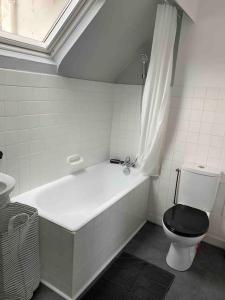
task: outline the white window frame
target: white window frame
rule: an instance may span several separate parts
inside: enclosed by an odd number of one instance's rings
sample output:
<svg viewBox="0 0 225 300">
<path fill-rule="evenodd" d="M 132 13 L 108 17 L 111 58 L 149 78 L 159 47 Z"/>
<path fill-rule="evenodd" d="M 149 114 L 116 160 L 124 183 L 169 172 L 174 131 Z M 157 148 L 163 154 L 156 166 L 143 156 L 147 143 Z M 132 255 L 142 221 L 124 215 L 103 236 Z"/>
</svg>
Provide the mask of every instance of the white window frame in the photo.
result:
<svg viewBox="0 0 225 300">
<path fill-rule="evenodd" d="M 29 38 L 24 37 L 14 34 L 2 31 L 0 31 L 0 50 L 5 50 L 23 53 L 26 54 L 31 54 L 35 56 L 46 57 L 50 56 L 53 49 L 62 36 L 66 31 L 71 23 L 76 19 L 84 6 L 88 4 L 88 6 L 94 2 L 93 0 L 72 0 L 68 2 L 68 3 L 47 34 L 44 41 L 39 41 Z"/>
</svg>

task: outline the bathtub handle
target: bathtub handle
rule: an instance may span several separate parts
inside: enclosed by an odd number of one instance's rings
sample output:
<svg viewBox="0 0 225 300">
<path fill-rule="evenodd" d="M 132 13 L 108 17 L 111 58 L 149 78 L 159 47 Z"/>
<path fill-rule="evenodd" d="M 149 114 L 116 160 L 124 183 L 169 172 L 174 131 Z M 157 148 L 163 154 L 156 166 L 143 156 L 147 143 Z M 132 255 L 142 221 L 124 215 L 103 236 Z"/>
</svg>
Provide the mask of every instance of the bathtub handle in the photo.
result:
<svg viewBox="0 0 225 300">
<path fill-rule="evenodd" d="M 67 163 L 69 167 L 70 173 L 72 174 L 83 169 L 84 165 L 84 158 L 78 154 L 73 154 L 75 155 L 68 156 L 67 159 Z"/>
<path fill-rule="evenodd" d="M 77 165 L 81 163 L 83 163 L 84 160 L 83 157 L 79 156 L 81 155 L 76 154 L 74 155 L 72 155 L 67 158 L 67 163 L 71 165 Z"/>
</svg>

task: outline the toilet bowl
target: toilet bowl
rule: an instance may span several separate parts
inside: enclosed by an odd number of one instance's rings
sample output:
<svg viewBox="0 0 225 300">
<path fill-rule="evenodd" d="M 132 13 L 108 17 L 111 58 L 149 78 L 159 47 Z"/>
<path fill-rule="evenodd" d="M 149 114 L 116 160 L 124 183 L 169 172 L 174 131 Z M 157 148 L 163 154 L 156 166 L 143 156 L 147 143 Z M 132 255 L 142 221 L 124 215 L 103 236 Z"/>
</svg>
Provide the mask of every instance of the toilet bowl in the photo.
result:
<svg viewBox="0 0 225 300">
<path fill-rule="evenodd" d="M 184 271 L 190 268 L 193 262 L 196 252 L 197 247 L 200 242 L 204 238 L 209 226 L 209 222 L 208 215 L 204 212 L 200 210 L 187 206 L 178 204 L 166 211 L 163 218 L 162 223 L 164 231 L 166 235 L 171 241 L 170 249 L 167 255 L 166 260 L 167 264 L 172 268 L 179 271 Z"/>
<path fill-rule="evenodd" d="M 166 235 L 171 241 L 171 244 L 166 259 L 167 264 L 172 268 L 178 271 L 184 271 L 190 268 L 195 257 L 198 244 L 200 243 L 207 233 L 209 226 L 209 215 L 213 208 L 220 179 L 220 171 L 208 167 L 192 165 L 185 165 L 180 170 L 175 193 L 175 205 L 167 210 L 164 214 L 162 221 L 163 228 Z"/>
</svg>

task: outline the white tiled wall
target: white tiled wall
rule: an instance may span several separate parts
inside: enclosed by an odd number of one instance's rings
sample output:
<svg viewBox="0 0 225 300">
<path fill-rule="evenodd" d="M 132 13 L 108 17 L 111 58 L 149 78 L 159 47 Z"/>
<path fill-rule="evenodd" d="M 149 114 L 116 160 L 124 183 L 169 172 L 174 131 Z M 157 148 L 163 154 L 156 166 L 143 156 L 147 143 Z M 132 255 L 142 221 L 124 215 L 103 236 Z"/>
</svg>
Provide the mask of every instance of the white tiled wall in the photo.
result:
<svg viewBox="0 0 225 300">
<path fill-rule="evenodd" d="M 0 163 L 0 170 L 15 176 L 17 183 L 14 194 L 20 193 L 68 173 L 66 158 L 69 154 L 78 153 L 84 156 L 86 166 L 94 164 L 109 158 L 110 134 L 111 130 L 113 85 L 72 79 L 56 76 L 13 71 L 0 70 L 0 149 L 4 154 L 4 158 Z"/>
<path fill-rule="evenodd" d="M 81 153 L 84 157 L 87 166 L 106 160 L 109 156 L 123 159 L 127 155 L 136 158 L 140 133 L 140 114 L 142 90 L 142 86 L 115 85 L 78 80 L 48 75 L 44 75 L 22 72 L 0 70 L 0 148 L 4 153 L 4 158 L 0 163 L 0 171 L 13 175 L 17 181 L 17 186 L 14 193 L 17 194 L 67 174 L 68 170 L 65 161 L 67 156 L 74 153 Z M 152 180 L 149 210 L 149 219 L 156 222 L 160 223 L 164 211 L 172 205 L 176 175 L 175 169 L 185 162 L 193 162 L 210 165 L 225 171 L 225 88 L 182 86 L 175 86 L 173 90 L 164 159 L 160 178 Z M 221 183 L 214 210 L 210 218 L 210 235 L 218 241 L 224 240 L 225 235 L 221 225 L 223 221 L 222 214 L 225 196 L 225 184 Z"/>
<path fill-rule="evenodd" d="M 126 85 L 121 85 L 117 84 L 119 85 L 115 85 L 114 92 L 114 101 L 113 116 L 111 138 L 111 157 L 116 158 L 123 159 L 127 156 L 131 156 L 135 160 L 138 150 L 138 146 L 140 134 L 140 112 L 141 108 L 142 86 Z"/>
<path fill-rule="evenodd" d="M 160 224 L 164 211 L 173 205 L 173 201 L 176 176 L 176 168 L 180 167 L 185 162 L 192 162 L 212 166 L 220 169 L 225 172 L 225 89 L 222 87 L 218 88 L 210 87 L 175 86 L 172 91 L 170 110 L 165 149 L 161 174 L 159 178 L 153 179 L 150 191 L 149 214 L 149 219 Z M 140 113 L 142 89 L 140 86 L 119 85 L 115 87 L 114 102 L 114 108 L 111 138 L 111 157 L 123 158 L 127 155 L 136 156 L 138 149 L 138 145 L 140 133 Z M 225 223 L 223 227 L 221 223 L 225 220 L 222 216 L 225 197 L 225 182 L 223 177 L 218 193 L 214 210 L 210 218 L 210 230 L 208 240 L 221 246 L 225 246 Z"/>
<path fill-rule="evenodd" d="M 173 95 L 171 99 L 171 104 L 166 143 L 162 172 L 159 178 L 152 181 L 151 198 L 149 209 L 149 218 L 159 223 L 165 210 L 171 206 L 173 202 L 176 174 L 176 168 L 181 166 L 184 162 L 190 162 L 212 166 L 218 168 L 225 172 L 225 88 L 195 87 L 189 87 L 175 86 L 173 89 Z M 218 194 L 215 207 L 210 219 L 210 234 L 214 237 L 225 240 L 221 225 L 223 220 L 221 216 L 225 198 L 225 184 L 221 183 Z"/>
</svg>

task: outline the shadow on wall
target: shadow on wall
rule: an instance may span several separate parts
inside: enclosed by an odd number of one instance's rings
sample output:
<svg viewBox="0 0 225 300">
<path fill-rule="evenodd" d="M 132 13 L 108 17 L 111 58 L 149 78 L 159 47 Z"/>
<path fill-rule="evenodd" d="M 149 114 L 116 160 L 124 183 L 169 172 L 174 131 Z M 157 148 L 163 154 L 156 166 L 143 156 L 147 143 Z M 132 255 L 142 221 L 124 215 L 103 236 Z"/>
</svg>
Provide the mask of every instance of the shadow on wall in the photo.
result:
<svg viewBox="0 0 225 300">
<path fill-rule="evenodd" d="M 138 57 L 137 52 L 143 44 L 147 42 L 149 50 L 151 45 L 155 21 L 156 8 L 158 0 L 143 0 L 139 1 L 133 0 L 107 0 L 103 7 L 64 59 L 60 67 L 59 72 L 67 76 L 72 76 L 78 78 L 98 81 L 111 82 L 120 82 L 132 84 L 139 84 L 140 82 L 137 74 L 139 73 L 139 64 L 135 63 Z M 117 79 L 124 70 L 123 81 Z M 129 67 L 130 71 L 124 71 Z"/>
<path fill-rule="evenodd" d="M 141 45 L 141 46 L 132 58 L 127 65 L 123 66 L 123 68 L 118 76 L 115 81 L 117 83 L 122 84 L 143 85 L 144 81 L 142 77 L 143 73 L 143 66 L 141 54 L 145 54 L 148 60 L 145 67 L 145 75 L 147 75 L 147 72 L 150 60 L 151 50 L 151 45 L 152 47 L 151 41 L 150 41 L 142 45 Z"/>
</svg>

